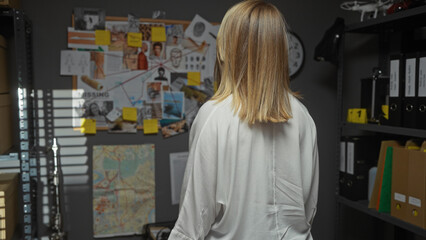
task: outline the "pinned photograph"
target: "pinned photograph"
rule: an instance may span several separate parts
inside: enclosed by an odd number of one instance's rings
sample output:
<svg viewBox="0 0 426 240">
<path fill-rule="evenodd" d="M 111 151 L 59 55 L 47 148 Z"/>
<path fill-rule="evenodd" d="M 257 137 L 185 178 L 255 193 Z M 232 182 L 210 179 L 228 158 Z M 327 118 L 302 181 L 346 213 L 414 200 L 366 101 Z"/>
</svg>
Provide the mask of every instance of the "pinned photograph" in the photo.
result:
<svg viewBox="0 0 426 240">
<path fill-rule="evenodd" d="M 148 70 L 149 65 L 148 56 L 148 51 L 150 48 L 150 42 L 146 41 L 143 41 L 142 44 L 142 48 L 141 46 L 140 51 L 138 55 L 138 70 Z"/>
<path fill-rule="evenodd" d="M 138 125 L 143 125 L 143 120 L 146 119 L 162 119 L 162 113 L 161 102 L 155 103 L 149 103 L 145 101 L 142 107 L 138 109 Z"/>
<path fill-rule="evenodd" d="M 150 51 L 150 59 L 155 60 L 165 59 L 165 46 L 164 42 L 153 42 Z"/>
<path fill-rule="evenodd" d="M 166 76 L 166 69 L 163 67 L 158 67 L 156 72 L 155 72 L 153 76 L 155 77 L 153 79 L 156 81 L 166 81 L 166 84 L 168 84 L 168 78 Z"/>
<path fill-rule="evenodd" d="M 139 20 L 136 16 L 132 14 L 128 14 L 128 32 L 139 32 Z"/>
<path fill-rule="evenodd" d="M 126 46 L 123 51 L 123 69 L 132 70 L 138 70 L 138 57 L 139 57 L 138 53 L 138 49 L 139 48 Z"/>
<path fill-rule="evenodd" d="M 174 71 L 185 71 L 185 63 L 186 63 L 183 52 L 185 52 L 184 51 L 183 47 L 179 46 L 167 46 L 166 49 L 167 66 L 171 67 Z"/>
<path fill-rule="evenodd" d="M 162 83 L 160 82 L 146 82 L 146 95 L 145 93 L 147 103 L 150 103 L 161 102 L 161 95 Z"/>
<path fill-rule="evenodd" d="M 61 61 L 60 74 L 63 75 L 89 75 L 90 73 L 89 65 L 90 59 L 90 52 L 84 51 L 80 51 L 62 50 L 60 55 L 61 57 Z"/>
<path fill-rule="evenodd" d="M 161 127 L 161 131 L 164 138 L 167 138 L 178 135 L 188 132 L 188 129 L 185 118 L 184 120 L 174 121 L 166 120 L 162 120 L 160 121 Z"/>
<path fill-rule="evenodd" d="M 68 27 L 68 32 L 67 36 L 68 44 L 68 48 L 72 48 L 87 49 L 97 50 L 100 46 L 96 45 L 95 42 L 96 38 L 95 31 L 84 31 L 76 30 L 72 27 Z"/>
<path fill-rule="evenodd" d="M 163 119 L 182 119 L 183 117 L 184 105 L 184 93 L 182 92 L 163 92 L 163 104 L 162 108 L 163 112 Z"/>
<path fill-rule="evenodd" d="M 175 46 L 180 45 L 184 36 L 184 34 L 183 25 L 177 24 L 174 25 L 166 25 L 167 47 L 168 46 Z"/>
<path fill-rule="evenodd" d="M 182 87 L 186 85 L 187 85 L 187 72 L 171 72 L 170 76 L 171 80 L 171 90 L 174 91 L 181 91 Z"/>
<path fill-rule="evenodd" d="M 209 97 L 204 93 L 195 89 L 191 88 L 187 86 L 183 86 L 181 89 L 182 93 L 183 91 L 185 96 L 184 104 L 185 108 L 184 107 L 185 117 L 187 122 L 187 126 L 190 128 L 199 110 L 203 104 L 207 101 Z"/>
<path fill-rule="evenodd" d="M 139 26 L 139 32 L 143 33 L 142 34 L 142 40 L 145 41 L 151 41 L 151 35 L 152 37 L 151 31 L 151 27 L 164 27 L 165 25 L 161 23 L 141 23 Z"/>
<path fill-rule="evenodd" d="M 204 41 L 208 38 L 210 29 L 212 26 L 209 22 L 197 14 L 195 16 L 188 27 L 186 28 L 185 33 L 185 37 L 191 38 L 193 40 L 198 43 L 200 43 Z"/>
<path fill-rule="evenodd" d="M 105 11 L 104 9 L 92 8 L 74 8 L 75 30 L 85 30 L 89 31 L 98 30 L 104 30 L 105 28 Z"/>
<path fill-rule="evenodd" d="M 91 77 L 92 75 L 94 79 L 105 79 L 104 64 L 104 52 L 90 52 L 90 61 Z"/>
<path fill-rule="evenodd" d="M 121 116 L 114 121 L 115 122 L 109 123 L 108 124 L 108 132 L 111 133 L 136 133 L 137 131 L 137 124 L 136 122 L 124 121 Z"/>
<path fill-rule="evenodd" d="M 185 67 L 186 71 L 190 72 L 193 71 L 203 71 L 206 69 L 207 63 L 206 59 L 207 61 L 206 55 L 195 52 L 191 52 L 193 53 L 187 54 L 185 56 Z"/>
<path fill-rule="evenodd" d="M 129 27 L 127 22 L 116 22 L 110 21 L 112 22 L 106 22 L 106 29 L 110 31 L 111 35 L 111 42 L 109 46 L 108 47 L 108 51 L 123 51 L 124 49 L 127 45 L 127 37 L 128 27 Z"/>
<path fill-rule="evenodd" d="M 91 101 L 88 101 L 84 102 L 83 107 L 83 113 L 82 117 L 85 118 L 95 119 L 97 127 L 103 127 L 107 126 L 107 120 L 106 116 L 114 109 L 114 105 L 112 100 L 95 100 Z"/>
</svg>

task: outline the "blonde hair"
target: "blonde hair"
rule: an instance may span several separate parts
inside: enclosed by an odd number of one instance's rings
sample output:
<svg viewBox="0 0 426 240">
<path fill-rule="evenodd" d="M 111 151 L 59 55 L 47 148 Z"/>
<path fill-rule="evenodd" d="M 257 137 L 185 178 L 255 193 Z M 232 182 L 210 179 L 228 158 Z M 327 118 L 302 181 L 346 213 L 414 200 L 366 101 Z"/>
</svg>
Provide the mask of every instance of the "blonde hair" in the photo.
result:
<svg viewBox="0 0 426 240">
<path fill-rule="evenodd" d="M 219 86 L 212 100 L 219 102 L 231 95 L 234 112 L 239 114 L 240 119 L 250 124 L 268 122 L 285 122 L 292 117 L 289 94 L 295 95 L 289 87 L 288 51 L 287 42 L 286 25 L 283 17 L 279 10 L 273 5 L 260 0 L 249 0 L 238 3 L 228 10 L 223 19 L 217 37 L 217 52 L 215 70 L 215 79 L 219 82 Z"/>
</svg>

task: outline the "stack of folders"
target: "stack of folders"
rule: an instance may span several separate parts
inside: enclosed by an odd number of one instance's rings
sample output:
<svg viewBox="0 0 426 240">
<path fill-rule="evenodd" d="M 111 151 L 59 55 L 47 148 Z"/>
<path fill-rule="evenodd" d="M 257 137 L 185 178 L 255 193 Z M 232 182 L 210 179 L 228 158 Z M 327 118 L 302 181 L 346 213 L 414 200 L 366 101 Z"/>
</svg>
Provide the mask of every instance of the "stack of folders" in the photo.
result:
<svg viewBox="0 0 426 240">
<path fill-rule="evenodd" d="M 369 169 L 377 164 L 377 159 L 380 142 L 378 138 L 371 136 L 353 136 L 351 137 L 342 137 L 340 144 L 340 162 L 339 185 L 339 194 L 342 196 L 354 201 L 367 199 L 368 191 L 368 175 Z"/>
<path fill-rule="evenodd" d="M 390 67 L 389 100 L 389 119 L 388 124 L 393 126 L 422 129 L 426 129 L 426 53 L 412 53 L 408 54 L 390 55 Z"/>
<path fill-rule="evenodd" d="M 391 199 L 391 207 L 390 209 L 391 215 L 402 220 L 423 228 L 426 229 L 426 208 L 425 204 L 426 198 L 426 178 L 426 140 L 420 147 L 414 144 L 409 142 L 403 147 L 396 147 L 393 151 L 393 161 L 392 168 L 393 172 L 392 176 Z"/>
<path fill-rule="evenodd" d="M 18 190 L 18 173 L 0 173 L 0 240 L 7 240 L 12 239 L 15 228 L 17 221 L 17 211 L 18 207 L 17 204 L 18 196 L 17 198 Z"/>
<path fill-rule="evenodd" d="M 381 145 L 373 191 L 369 203 L 369 207 L 383 213 L 389 213 L 393 216 L 402 220 L 426 229 L 426 205 L 425 207 L 426 195 L 426 141 L 421 144 L 421 141 L 408 141 L 403 145 L 397 141 L 390 140 L 388 141 L 382 141 Z"/>
</svg>

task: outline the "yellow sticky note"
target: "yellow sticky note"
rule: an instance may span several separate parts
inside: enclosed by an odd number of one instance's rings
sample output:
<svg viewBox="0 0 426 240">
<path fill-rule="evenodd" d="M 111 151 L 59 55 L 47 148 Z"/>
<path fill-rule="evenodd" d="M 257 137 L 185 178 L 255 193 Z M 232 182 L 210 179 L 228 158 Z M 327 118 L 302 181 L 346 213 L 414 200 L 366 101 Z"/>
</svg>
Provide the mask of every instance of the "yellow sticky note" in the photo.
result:
<svg viewBox="0 0 426 240">
<path fill-rule="evenodd" d="M 81 127 L 80 129 L 81 133 L 90 134 L 96 134 L 96 120 L 94 119 L 82 119 L 81 122 Z"/>
<path fill-rule="evenodd" d="M 363 124 L 367 123 L 367 116 L 366 109 L 364 108 L 354 108 L 348 110 L 348 114 L 347 121 L 350 122 L 355 123 L 359 123 Z"/>
<path fill-rule="evenodd" d="M 382 105 L 381 108 L 384 115 L 385 120 L 386 119 L 389 119 L 389 106 L 387 105 Z"/>
<path fill-rule="evenodd" d="M 124 121 L 129 121 L 136 122 L 137 120 L 137 108 L 131 107 L 123 107 L 122 110 L 122 117 Z"/>
<path fill-rule="evenodd" d="M 98 45 L 110 45 L 111 39 L 110 31 L 106 30 L 95 30 L 95 44 Z"/>
<path fill-rule="evenodd" d="M 199 86 L 201 81 L 201 76 L 200 72 L 188 72 L 187 75 L 188 82 L 187 85 L 190 86 Z"/>
<path fill-rule="evenodd" d="M 142 47 L 142 33 L 129 32 L 127 35 L 127 42 L 128 46 L 133 47 Z"/>
<path fill-rule="evenodd" d="M 144 134 L 154 134 L 158 133 L 158 120 L 156 119 L 145 119 L 144 118 L 143 123 Z"/>
<path fill-rule="evenodd" d="M 166 34 L 165 27 L 151 27 L 151 41 L 154 42 L 165 42 L 166 40 Z"/>
</svg>

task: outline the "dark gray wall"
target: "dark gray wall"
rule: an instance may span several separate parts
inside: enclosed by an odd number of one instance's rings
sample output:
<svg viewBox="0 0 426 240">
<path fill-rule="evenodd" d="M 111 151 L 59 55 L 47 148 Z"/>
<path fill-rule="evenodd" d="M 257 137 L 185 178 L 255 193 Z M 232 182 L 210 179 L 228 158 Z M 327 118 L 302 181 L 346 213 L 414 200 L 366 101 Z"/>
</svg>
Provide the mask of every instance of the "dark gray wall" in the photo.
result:
<svg viewBox="0 0 426 240">
<path fill-rule="evenodd" d="M 287 0 L 283 1 L 276 0 L 272 2 L 282 11 L 290 28 L 299 35 L 304 43 L 306 58 L 302 71 L 292 83 L 292 88 L 300 92 L 304 97 L 303 101 L 311 113 L 317 125 L 320 157 L 320 189 L 317 215 L 313 227 L 313 236 L 319 240 L 326 240 L 333 239 L 335 222 L 334 217 L 335 210 L 336 156 L 337 119 L 336 114 L 336 68 L 328 62 L 317 62 L 313 60 L 314 49 L 322 37 L 326 29 L 332 25 L 336 17 L 348 14 L 338 8 L 341 1 L 336 0 L 316 1 L 312 0 L 294 1 Z M 34 67 L 34 82 L 36 88 L 45 89 L 71 89 L 72 85 L 71 77 L 59 77 L 59 51 L 67 48 L 67 27 L 71 26 L 71 16 L 73 7 L 84 7 L 105 8 L 108 16 L 126 16 L 130 12 L 140 17 L 150 18 L 153 10 L 166 10 L 166 18 L 171 19 L 191 20 L 194 15 L 198 13 L 209 21 L 220 22 L 227 9 L 238 1 L 217 0 L 213 1 L 198 1 L 194 0 L 174 1 L 161 0 L 151 1 L 123 0 L 70 0 L 66 1 L 50 0 L 35 1 L 31 0 L 23 0 L 23 9 L 32 21 L 33 25 Z M 95 136 L 88 137 L 89 157 L 89 167 L 91 159 L 91 146 L 102 144 L 127 144 L 156 143 L 156 177 L 157 221 L 175 220 L 178 213 L 178 207 L 170 205 L 170 186 L 168 156 L 170 152 L 186 151 L 188 147 L 188 138 L 187 134 L 163 140 L 161 136 L 145 136 L 140 132 L 132 134 L 111 135 L 105 132 L 100 132 Z M 92 207 L 91 188 L 90 184 L 86 186 L 80 186 L 68 187 L 66 199 L 67 204 L 65 222 L 69 239 L 92 239 Z M 87 172 L 90 176 L 91 167 Z"/>
</svg>

